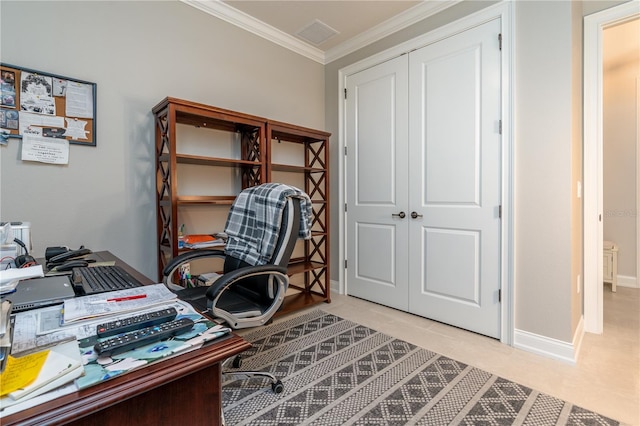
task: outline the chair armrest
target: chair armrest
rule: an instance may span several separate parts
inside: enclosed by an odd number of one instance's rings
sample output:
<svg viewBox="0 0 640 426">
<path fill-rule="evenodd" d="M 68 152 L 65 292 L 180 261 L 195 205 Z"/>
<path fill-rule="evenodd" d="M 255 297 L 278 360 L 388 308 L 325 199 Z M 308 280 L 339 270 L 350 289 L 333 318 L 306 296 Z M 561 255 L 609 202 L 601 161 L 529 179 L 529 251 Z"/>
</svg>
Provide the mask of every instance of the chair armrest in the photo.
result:
<svg viewBox="0 0 640 426">
<path fill-rule="evenodd" d="M 265 265 L 243 267 L 227 273 L 218 278 L 209 288 L 206 293 L 206 297 L 211 300 L 215 300 L 218 295 L 235 282 L 246 277 L 258 275 L 269 275 L 274 274 L 286 277 L 287 267 L 270 264 Z"/>
<path fill-rule="evenodd" d="M 165 285 L 176 285 L 172 281 L 174 275 L 179 269 L 181 265 L 198 259 L 209 258 L 224 258 L 225 254 L 223 250 L 203 249 L 199 250 L 194 250 L 183 253 L 174 258 L 167 264 L 163 270 L 163 281 Z"/>
</svg>

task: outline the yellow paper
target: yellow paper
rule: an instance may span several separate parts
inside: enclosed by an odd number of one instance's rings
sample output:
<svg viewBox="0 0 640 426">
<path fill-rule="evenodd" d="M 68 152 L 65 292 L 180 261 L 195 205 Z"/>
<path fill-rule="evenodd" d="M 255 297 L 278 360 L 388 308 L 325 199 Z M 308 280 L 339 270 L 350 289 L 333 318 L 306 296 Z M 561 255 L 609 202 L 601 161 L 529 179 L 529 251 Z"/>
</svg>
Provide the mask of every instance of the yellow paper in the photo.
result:
<svg viewBox="0 0 640 426">
<path fill-rule="evenodd" d="M 49 354 L 49 350 L 43 351 L 17 358 L 10 356 L 8 357 L 5 371 L 0 376 L 0 397 L 28 385 L 37 378 L 41 369 Z"/>
</svg>

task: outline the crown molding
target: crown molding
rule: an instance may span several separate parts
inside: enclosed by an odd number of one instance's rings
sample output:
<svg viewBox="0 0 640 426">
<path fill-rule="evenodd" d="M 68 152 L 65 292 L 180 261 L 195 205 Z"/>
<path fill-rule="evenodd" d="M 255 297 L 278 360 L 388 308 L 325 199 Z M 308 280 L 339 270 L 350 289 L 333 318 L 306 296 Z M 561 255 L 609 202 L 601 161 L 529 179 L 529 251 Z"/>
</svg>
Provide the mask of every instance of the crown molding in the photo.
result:
<svg viewBox="0 0 640 426">
<path fill-rule="evenodd" d="M 324 64 L 329 63 L 371 44 L 385 37 L 401 30 L 407 27 L 454 5 L 464 0 L 443 0 L 441 1 L 425 1 L 395 16 L 348 40 L 333 48 L 326 51 Z"/>
<path fill-rule="evenodd" d="M 458 3 L 463 0 L 446 0 L 431 2 L 425 1 L 386 21 L 368 30 L 325 52 L 247 14 L 219 0 L 179 0 L 184 3 L 236 26 L 310 59 L 325 65 L 344 56 L 439 12 Z"/>
<path fill-rule="evenodd" d="M 320 63 L 324 65 L 324 52 L 321 50 L 287 34 L 280 30 L 261 21 L 218 0 L 179 0 L 182 2 L 252 33 L 301 55 Z"/>
</svg>

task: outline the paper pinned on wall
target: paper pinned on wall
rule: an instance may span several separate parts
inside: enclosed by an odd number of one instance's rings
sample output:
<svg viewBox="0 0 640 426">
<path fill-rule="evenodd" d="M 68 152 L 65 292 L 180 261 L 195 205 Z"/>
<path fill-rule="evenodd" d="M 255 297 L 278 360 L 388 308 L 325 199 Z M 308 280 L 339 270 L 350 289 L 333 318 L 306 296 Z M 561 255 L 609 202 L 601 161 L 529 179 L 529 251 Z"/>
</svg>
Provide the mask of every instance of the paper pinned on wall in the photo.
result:
<svg viewBox="0 0 640 426">
<path fill-rule="evenodd" d="M 84 118 L 93 118 L 93 94 L 91 85 L 72 81 L 69 81 L 66 89 L 66 116 Z"/>
<path fill-rule="evenodd" d="M 69 160 L 69 141 L 65 139 L 42 137 L 40 129 L 30 130 L 26 130 L 23 135 L 21 159 L 24 161 L 33 161 L 54 164 L 68 164 Z"/>
<path fill-rule="evenodd" d="M 68 136 L 74 139 L 87 139 L 88 130 L 85 130 L 88 123 L 88 121 L 69 118 L 66 118 L 66 129 L 65 136 Z"/>
</svg>

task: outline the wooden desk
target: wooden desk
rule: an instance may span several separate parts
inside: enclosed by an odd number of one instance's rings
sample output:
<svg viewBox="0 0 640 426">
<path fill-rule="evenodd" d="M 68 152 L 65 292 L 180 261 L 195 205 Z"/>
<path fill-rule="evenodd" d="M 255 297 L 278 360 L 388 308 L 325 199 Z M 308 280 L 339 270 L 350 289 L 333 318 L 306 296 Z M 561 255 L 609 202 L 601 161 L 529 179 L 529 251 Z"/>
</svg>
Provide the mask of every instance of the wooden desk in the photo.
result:
<svg viewBox="0 0 640 426">
<path fill-rule="evenodd" d="M 142 368 L 80 391 L 72 393 L 24 411 L 0 418 L 2 426 L 15 425 L 57 425 L 61 424 L 84 425 L 122 425 L 133 424 L 137 426 L 148 425 L 217 425 L 221 423 L 221 361 L 249 348 L 250 344 L 234 333 L 204 347 Z M 143 283 L 152 284 L 150 280 L 108 252 L 99 252 L 94 254 L 98 260 L 114 260 Z"/>
</svg>

